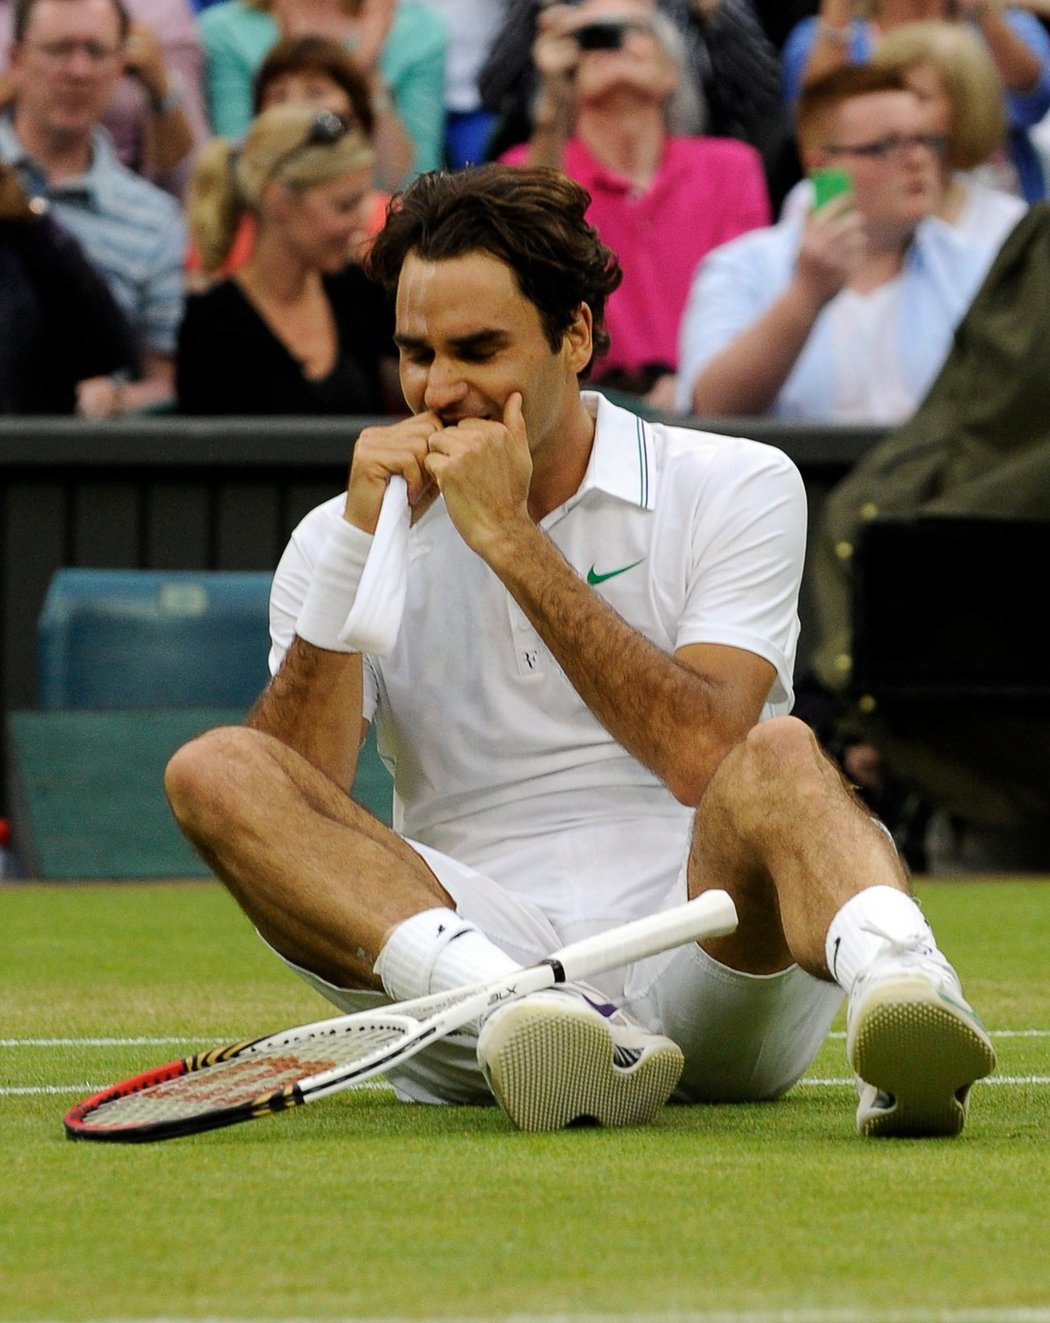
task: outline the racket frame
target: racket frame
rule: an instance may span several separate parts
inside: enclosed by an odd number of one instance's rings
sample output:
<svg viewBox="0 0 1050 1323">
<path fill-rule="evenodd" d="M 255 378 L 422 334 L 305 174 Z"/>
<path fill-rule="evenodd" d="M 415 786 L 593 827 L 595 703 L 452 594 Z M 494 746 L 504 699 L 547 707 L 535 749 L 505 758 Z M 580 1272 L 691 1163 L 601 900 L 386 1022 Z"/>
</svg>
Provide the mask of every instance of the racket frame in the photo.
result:
<svg viewBox="0 0 1050 1323">
<path fill-rule="evenodd" d="M 287 1110 L 326 1097 L 399 1065 L 504 1002 L 624 965 L 681 944 L 733 932 L 737 922 L 734 904 L 725 891 L 709 890 L 687 903 L 574 942 L 536 965 L 525 967 L 504 978 L 337 1017 L 209 1049 L 138 1074 L 87 1097 L 65 1114 L 65 1132 L 70 1139 L 118 1142 L 147 1142 L 215 1129 Z M 104 1126 L 92 1125 L 90 1119 L 106 1104 L 274 1048 L 319 1038 L 343 1036 L 387 1025 L 402 1031 L 399 1037 L 350 1062 L 336 1064 L 250 1098 L 184 1117 Z"/>
</svg>

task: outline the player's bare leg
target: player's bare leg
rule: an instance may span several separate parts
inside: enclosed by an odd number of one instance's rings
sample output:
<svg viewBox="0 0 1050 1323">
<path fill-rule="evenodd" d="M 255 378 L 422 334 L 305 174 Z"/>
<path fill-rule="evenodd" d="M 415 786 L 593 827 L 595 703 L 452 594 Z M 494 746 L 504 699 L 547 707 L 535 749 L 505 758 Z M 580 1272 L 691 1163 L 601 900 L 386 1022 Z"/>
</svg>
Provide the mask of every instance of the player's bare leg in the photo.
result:
<svg viewBox="0 0 1050 1323">
<path fill-rule="evenodd" d="M 421 857 L 393 832 L 350 799 L 346 791 L 273 736 L 245 727 L 226 727 L 208 732 L 176 752 L 168 766 L 165 783 L 171 807 L 183 831 L 237 900 L 263 937 L 282 955 L 339 987 L 381 988 L 376 961 L 393 934 L 409 927 L 413 935 L 403 959 L 414 968 L 416 946 L 425 946 L 418 961 L 431 974 L 448 939 L 471 929 L 471 940 L 457 943 L 457 957 L 448 970 L 449 985 L 495 975 L 515 966 L 468 924 L 452 921 L 453 902 Z M 433 988 L 387 987 L 393 996 L 408 997 Z M 470 950 L 477 959 L 460 977 L 459 964 Z"/>
<path fill-rule="evenodd" d="M 733 935 L 703 944 L 720 963 L 751 973 L 769 974 L 797 963 L 816 977 L 830 977 L 824 950 L 827 930 L 836 913 L 863 887 L 885 886 L 907 893 L 907 875 L 886 832 L 875 822 L 822 751 L 808 727 L 789 716 L 760 724 L 724 758 L 698 809 L 690 858 L 690 894 L 715 886 L 727 889 L 736 902 L 741 923 Z"/>
<path fill-rule="evenodd" d="M 857 1126 L 865 1135 L 956 1134 L 964 1125 L 970 1085 L 994 1068 L 994 1051 L 979 1019 L 963 999 L 958 978 L 938 948 L 920 909 L 910 896 L 905 872 L 887 834 L 869 815 L 803 724 L 788 716 L 758 726 L 724 759 L 699 806 L 690 861 L 690 894 L 715 885 L 729 891 L 737 905 L 741 923 L 733 935 L 703 943 L 707 952 L 723 964 L 750 974 L 769 975 L 796 963 L 815 977 L 837 981 L 849 997 L 847 1053 L 861 1089 Z"/>
<path fill-rule="evenodd" d="M 211 731 L 178 751 L 169 764 L 165 786 L 180 826 L 271 945 L 286 957 L 340 987 L 383 987 L 398 1000 L 501 975 L 517 965 L 453 910 L 453 901 L 417 853 L 350 799 L 340 787 L 280 741 L 253 729 L 230 727 Z M 529 1130 L 558 1128 L 585 1114 L 612 1126 L 648 1121 L 674 1089 L 682 1068 L 682 1053 L 669 1039 L 650 1034 L 610 1006 L 581 990 L 537 995 L 504 1008 L 514 1014 L 486 1025 L 491 1050 L 481 1058 L 486 1077 L 514 1124 Z M 625 1067 L 614 1063 L 616 1052 L 629 1058 Z"/>
</svg>

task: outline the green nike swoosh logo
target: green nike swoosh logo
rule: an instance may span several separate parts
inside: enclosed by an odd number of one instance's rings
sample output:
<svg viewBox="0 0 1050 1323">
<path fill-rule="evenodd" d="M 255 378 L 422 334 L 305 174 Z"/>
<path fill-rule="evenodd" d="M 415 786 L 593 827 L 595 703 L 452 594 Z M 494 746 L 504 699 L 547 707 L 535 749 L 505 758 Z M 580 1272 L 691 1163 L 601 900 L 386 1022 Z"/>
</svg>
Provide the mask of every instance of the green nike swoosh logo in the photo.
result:
<svg viewBox="0 0 1050 1323">
<path fill-rule="evenodd" d="M 637 561 L 609 572 L 600 574 L 596 572 L 594 565 L 590 568 L 586 576 L 586 582 L 590 585 L 597 585 L 607 580 L 618 576 L 641 564 L 645 558 L 643 557 Z"/>
</svg>

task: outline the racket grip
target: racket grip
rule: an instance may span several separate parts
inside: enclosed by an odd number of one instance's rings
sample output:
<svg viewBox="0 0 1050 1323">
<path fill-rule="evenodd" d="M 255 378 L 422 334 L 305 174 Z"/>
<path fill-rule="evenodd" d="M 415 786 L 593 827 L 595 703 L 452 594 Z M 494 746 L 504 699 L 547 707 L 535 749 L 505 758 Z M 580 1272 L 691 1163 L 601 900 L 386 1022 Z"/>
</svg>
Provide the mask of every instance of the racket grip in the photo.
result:
<svg viewBox="0 0 1050 1323">
<path fill-rule="evenodd" d="M 728 935 L 738 926 L 736 908 L 729 894 L 722 890 L 709 890 L 683 905 L 630 922 L 613 930 L 580 940 L 563 948 L 551 962 L 558 966 L 562 975 L 557 981 L 572 981 L 624 965 L 679 945 L 709 937 Z"/>
</svg>

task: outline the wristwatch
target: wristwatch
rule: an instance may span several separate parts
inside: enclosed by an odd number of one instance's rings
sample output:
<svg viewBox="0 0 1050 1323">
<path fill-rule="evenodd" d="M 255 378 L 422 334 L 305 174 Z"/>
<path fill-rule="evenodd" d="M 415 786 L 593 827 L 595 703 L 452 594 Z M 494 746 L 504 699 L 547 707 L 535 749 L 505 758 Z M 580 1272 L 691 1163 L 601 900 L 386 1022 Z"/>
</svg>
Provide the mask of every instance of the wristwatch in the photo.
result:
<svg viewBox="0 0 1050 1323">
<path fill-rule="evenodd" d="M 181 106 L 184 100 L 184 89 L 180 78 L 176 75 L 172 75 L 170 79 L 167 93 L 161 97 L 150 96 L 150 110 L 156 115 L 166 115 Z"/>
</svg>

